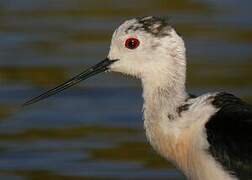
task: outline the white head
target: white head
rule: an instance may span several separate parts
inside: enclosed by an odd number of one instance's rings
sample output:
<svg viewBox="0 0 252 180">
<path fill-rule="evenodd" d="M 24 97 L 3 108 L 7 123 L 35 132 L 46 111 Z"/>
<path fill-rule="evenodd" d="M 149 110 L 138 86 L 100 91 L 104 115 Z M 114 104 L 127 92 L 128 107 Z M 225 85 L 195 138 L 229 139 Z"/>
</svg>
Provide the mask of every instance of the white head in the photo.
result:
<svg viewBox="0 0 252 180">
<path fill-rule="evenodd" d="M 156 85 L 162 86 L 162 82 L 167 85 L 173 85 L 173 83 L 178 81 L 184 84 L 185 78 L 185 69 L 186 63 L 184 43 L 182 39 L 170 25 L 168 22 L 161 18 L 151 17 L 148 17 L 132 19 L 125 22 L 115 30 L 112 39 L 108 58 L 112 60 L 116 59 L 119 60 L 110 65 L 110 70 L 134 76 L 148 82 L 155 83 L 161 83 Z"/>
<path fill-rule="evenodd" d="M 153 17 L 149 17 L 137 18 L 129 20 L 125 22 L 115 30 L 112 39 L 109 53 L 107 58 L 101 62 L 69 80 L 53 89 L 50 90 L 37 97 L 36 97 L 25 103 L 25 105 L 31 104 L 55 94 L 78 83 L 83 80 L 96 74 L 105 71 L 110 71 L 119 72 L 140 78 L 144 85 L 148 84 L 153 87 L 174 87 L 174 91 L 184 88 L 185 80 L 186 63 L 184 43 L 182 39 L 169 24 L 168 22 L 163 19 L 157 17 Z"/>
</svg>

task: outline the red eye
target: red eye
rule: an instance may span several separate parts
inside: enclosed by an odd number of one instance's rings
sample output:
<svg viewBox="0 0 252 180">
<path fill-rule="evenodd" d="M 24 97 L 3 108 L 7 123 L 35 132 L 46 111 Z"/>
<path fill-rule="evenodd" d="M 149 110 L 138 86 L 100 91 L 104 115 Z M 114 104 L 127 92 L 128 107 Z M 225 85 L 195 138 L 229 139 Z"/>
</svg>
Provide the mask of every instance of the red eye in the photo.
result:
<svg viewBox="0 0 252 180">
<path fill-rule="evenodd" d="M 136 49 L 139 45 L 140 43 L 138 39 L 134 38 L 128 38 L 125 42 L 125 47 L 127 47 L 129 49 Z"/>
</svg>

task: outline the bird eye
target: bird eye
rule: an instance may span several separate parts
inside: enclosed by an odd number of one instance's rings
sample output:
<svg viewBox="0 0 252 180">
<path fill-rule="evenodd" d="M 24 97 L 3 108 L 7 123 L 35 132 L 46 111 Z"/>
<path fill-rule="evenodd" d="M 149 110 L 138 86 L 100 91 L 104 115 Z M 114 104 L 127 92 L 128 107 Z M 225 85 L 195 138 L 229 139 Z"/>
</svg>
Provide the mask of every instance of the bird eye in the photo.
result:
<svg viewBox="0 0 252 180">
<path fill-rule="evenodd" d="M 136 49 L 139 45 L 140 43 L 138 39 L 134 38 L 128 38 L 125 42 L 125 47 L 127 47 L 129 49 Z"/>
</svg>

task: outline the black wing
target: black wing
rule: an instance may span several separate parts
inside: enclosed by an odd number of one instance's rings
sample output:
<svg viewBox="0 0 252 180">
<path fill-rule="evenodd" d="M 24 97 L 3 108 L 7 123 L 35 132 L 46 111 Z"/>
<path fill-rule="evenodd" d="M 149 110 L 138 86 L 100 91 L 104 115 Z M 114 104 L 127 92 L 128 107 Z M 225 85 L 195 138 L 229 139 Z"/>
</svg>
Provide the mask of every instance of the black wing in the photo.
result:
<svg viewBox="0 0 252 180">
<path fill-rule="evenodd" d="M 210 145 L 209 151 L 215 158 L 218 161 L 223 165 L 223 167 L 232 172 L 241 179 L 252 179 L 252 106 L 246 103 L 240 99 L 231 94 L 225 93 L 220 93 L 214 98 L 213 105 L 216 107 L 221 109 L 217 113 L 210 118 L 206 125 L 206 129 L 208 141 Z"/>
</svg>

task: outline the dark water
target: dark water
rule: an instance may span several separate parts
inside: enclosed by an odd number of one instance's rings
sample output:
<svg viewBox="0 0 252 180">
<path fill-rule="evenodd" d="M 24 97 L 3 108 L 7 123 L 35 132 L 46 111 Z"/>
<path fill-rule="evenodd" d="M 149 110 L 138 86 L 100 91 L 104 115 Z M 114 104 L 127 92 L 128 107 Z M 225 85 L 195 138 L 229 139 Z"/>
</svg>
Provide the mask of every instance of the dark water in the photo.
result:
<svg viewBox="0 0 252 180">
<path fill-rule="evenodd" d="M 252 103 L 252 49 L 252 1 L 248 0 L 239 1 L 231 0 L 181 0 L 172 2 L 161 0 L 118 1 L 114 0 L 103 1 L 93 0 L 0 0 L 0 133 L 0 179 L 9 180 L 31 179 L 40 180 L 49 179 L 53 180 L 62 179 L 156 179 L 183 179 L 182 175 L 168 163 L 157 155 L 147 143 L 142 126 L 141 111 L 142 102 L 140 85 L 138 81 L 123 77 L 118 74 L 99 75 L 59 95 L 33 106 L 21 110 L 17 109 L 24 101 L 61 82 L 80 72 L 88 66 L 97 62 L 104 58 L 107 54 L 111 36 L 113 29 L 125 20 L 135 16 L 158 15 L 170 17 L 173 24 L 186 41 L 189 64 L 188 71 L 188 89 L 192 92 L 198 94 L 208 91 L 227 90 L 247 100 Z"/>
</svg>

